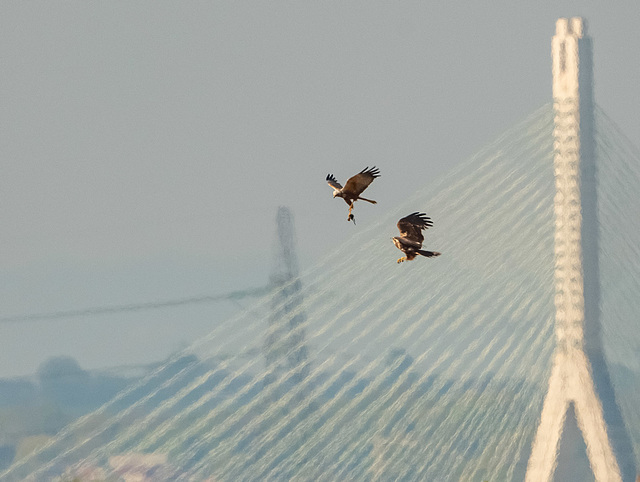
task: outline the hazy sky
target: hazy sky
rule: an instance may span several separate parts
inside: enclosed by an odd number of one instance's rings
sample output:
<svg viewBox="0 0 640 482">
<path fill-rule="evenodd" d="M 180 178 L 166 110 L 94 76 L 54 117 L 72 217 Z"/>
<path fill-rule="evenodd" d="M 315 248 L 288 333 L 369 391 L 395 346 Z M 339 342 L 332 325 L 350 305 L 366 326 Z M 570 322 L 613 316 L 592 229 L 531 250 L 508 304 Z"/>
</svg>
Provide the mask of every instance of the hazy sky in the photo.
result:
<svg viewBox="0 0 640 482">
<path fill-rule="evenodd" d="M 383 176 L 366 191 L 379 205 L 357 204 L 354 212 L 360 226 L 469 156 L 551 98 L 550 43 L 558 16 L 584 16 L 594 43 L 595 99 L 637 147 L 640 143 L 640 32 L 640 1 L 610 3 L 578 1 L 494 2 L 327 2 L 9 1 L 0 2 L 0 317 L 108 305 L 153 301 L 220 292 L 265 284 L 271 266 L 277 206 L 286 204 L 294 211 L 301 267 L 309 267 L 359 229 L 346 221 L 347 205 L 333 198 L 323 178 L 331 171 L 342 182 L 366 166 L 378 165 Z M 69 354 L 89 368 L 154 361 L 209 331 L 210 327 L 239 309 L 228 302 L 155 311 L 38 322 L 0 323 L 0 376 L 32 373 L 50 355 Z"/>
</svg>

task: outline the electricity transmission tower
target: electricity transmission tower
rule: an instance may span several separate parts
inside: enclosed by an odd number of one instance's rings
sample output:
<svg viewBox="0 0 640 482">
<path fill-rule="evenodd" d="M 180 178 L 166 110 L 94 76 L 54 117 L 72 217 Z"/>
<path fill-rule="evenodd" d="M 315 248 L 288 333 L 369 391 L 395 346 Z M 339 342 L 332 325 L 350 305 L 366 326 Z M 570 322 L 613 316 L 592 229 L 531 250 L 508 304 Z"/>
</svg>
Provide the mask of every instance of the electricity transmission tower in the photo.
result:
<svg viewBox="0 0 640 482">
<path fill-rule="evenodd" d="M 295 242 L 295 233 L 293 215 L 287 207 L 280 207 L 277 214 L 277 239 L 275 263 L 270 279 L 270 286 L 272 294 L 272 305 L 264 348 L 267 369 L 271 380 L 281 379 L 285 383 L 297 384 L 307 376 L 309 370 L 307 348 L 305 344 L 305 333 L 302 325 L 307 318 L 302 308 L 303 303 L 302 286 L 299 276 Z"/>
</svg>

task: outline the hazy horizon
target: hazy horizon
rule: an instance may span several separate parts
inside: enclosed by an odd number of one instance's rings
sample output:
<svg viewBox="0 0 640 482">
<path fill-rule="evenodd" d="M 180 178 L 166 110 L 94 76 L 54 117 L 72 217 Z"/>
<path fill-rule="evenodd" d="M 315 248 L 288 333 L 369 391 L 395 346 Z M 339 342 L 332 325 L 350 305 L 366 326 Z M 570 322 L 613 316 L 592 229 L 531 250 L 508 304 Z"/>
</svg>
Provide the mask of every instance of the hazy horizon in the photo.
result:
<svg viewBox="0 0 640 482">
<path fill-rule="evenodd" d="M 202 5 L 163 2 L 103 3 L 10 2 L 0 4 L 0 57 L 5 75 L 0 79 L 2 120 L 0 154 L 2 161 L 0 221 L 4 227 L 1 238 L 0 317 L 167 300 L 251 288 L 266 284 L 272 264 L 277 206 L 286 205 L 294 212 L 300 268 L 306 269 L 412 194 L 466 159 L 551 99 L 550 43 L 558 16 L 584 16 L 594 43 L 595 101 L 638 147 L 640 129 L 639 63 L 635 61 L 640 44 L 637 27 L 640 5 L 630 0 L 613 8 L 593 2 L 540 2 L 524 6 L 504 1 L 488 5 L 430 5 L 414 1 L 400 5 L 365 2 L 344 4 L 222 3 Z M 53 355 L 71 355 L 86 369 L 156 361 L 209 332 L 212 326 L 251 304 L 249 298 L 238 305 L 227 302 L 61 320 L 0 323 L 3 348 L 0 360 L 0 377 L 33 374 L 41 363 Z M 366 192 L 378 205 L 355 204 L 356 226 L 346 222 L 346 204 L 332 195 L 323 178 L 331 171 L 342 182 L 365 166 L 379 166 L 382 176 Z"/>
</svg>

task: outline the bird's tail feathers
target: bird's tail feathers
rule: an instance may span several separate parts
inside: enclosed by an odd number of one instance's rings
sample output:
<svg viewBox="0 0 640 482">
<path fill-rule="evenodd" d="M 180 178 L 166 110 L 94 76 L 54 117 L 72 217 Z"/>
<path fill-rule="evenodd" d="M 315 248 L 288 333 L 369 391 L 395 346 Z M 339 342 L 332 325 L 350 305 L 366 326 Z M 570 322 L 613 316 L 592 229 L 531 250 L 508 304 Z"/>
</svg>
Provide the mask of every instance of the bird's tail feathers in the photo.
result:
<svg viewBox="0 0 640 482">
<path fill-rule="evenodd" d="M 362 197 L 358 197 L 358 200 L 361 200 L 366 201 L 373 204 L 377 204 L 378 203 L 374 200 L 367 199 Z"/>
<path fill-rule="evenodd" d="M 428 257 L 436 257 L 442 254 L 439 252 L 423 250 L 417 250 L 417 254 L 418 253 L 423 256 Z"/>
</svg>

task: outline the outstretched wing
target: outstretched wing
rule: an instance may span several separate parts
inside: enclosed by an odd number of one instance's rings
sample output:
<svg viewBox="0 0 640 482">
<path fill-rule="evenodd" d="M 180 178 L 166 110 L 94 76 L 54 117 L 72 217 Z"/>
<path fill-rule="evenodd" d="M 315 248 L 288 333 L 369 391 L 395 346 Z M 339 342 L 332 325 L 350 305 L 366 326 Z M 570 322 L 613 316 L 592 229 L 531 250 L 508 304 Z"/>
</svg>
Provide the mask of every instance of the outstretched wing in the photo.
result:
<svg viewBox="0 0 640 482">
<path fill-rule="evenodd" d="M 380 177 L 379 171 L 375 166 L 370 169 L 367 167 L 359 173 L 349 178 L 345 185 L 344 190 L 354 197 L 358 196 L 372 183 L 375 178 Z"/>
<path fill-rule="evenodd" d="M 422 232 L 422 230 L 427 229 L 433 225 L 432 220 L 423 213 L 415 212 L 398 221 L 397 226 L 402 237 L 419 244 L 421 246 L 424 239 Z"/>
<path fill-rule="evenodd" d="M 326 180 L 331 187 L 338 190 L 342 189 L 342 185 L 337 181 L 333 174 L 328 174 L 326 178 Z"/>
</svg>

